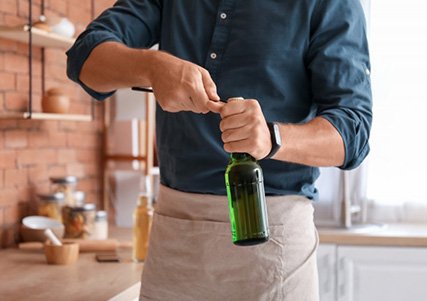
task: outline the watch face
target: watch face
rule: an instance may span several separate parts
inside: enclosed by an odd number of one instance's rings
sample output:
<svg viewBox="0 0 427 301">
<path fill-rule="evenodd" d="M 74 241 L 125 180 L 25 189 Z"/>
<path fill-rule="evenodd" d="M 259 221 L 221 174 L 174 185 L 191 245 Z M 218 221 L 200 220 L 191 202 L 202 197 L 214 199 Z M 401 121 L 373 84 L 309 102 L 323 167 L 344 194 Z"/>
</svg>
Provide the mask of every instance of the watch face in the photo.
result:
<svg viewBox="0 0 427 301">
<path fill-rule="evenodd" d="M 281 137 L 279 127 L 279 125 L 275 123 L 273 123 L 274 134 L 276 142 L 276 144 L 280 146 L 281 144 Z"/>
</svg>

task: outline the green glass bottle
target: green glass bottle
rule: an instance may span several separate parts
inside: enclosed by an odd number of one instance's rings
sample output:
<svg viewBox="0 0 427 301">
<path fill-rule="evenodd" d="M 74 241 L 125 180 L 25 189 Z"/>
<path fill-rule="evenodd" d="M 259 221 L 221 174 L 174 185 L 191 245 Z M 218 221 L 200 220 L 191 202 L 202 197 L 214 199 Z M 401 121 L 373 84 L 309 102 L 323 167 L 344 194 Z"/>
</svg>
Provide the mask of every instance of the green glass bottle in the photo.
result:
<svg viewBox="0 0 427 301">
<path fill-rule="evenodd" d="M 232 236 L 233 243 L 242 246 L 254 245 L 267 242 L 269 238 L 269 230 L 262 169 L 255 159 L 247 153 L 232 153 L 226 170 L 225 177 L 229 206 Z"/>
</svg>

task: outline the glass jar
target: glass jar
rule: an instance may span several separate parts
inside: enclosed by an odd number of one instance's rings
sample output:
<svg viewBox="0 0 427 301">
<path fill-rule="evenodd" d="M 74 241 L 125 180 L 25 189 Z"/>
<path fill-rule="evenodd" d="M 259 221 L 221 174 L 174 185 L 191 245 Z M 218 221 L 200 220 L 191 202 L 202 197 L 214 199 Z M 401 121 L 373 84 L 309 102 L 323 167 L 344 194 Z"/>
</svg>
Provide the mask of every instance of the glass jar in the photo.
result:
<svg viewBox="0 0 427 301">
<path fill-rule="evenodd" d="M 93 236 L 96 211 L 96 207 L 95 204 L 88 203 L 83 205 L 79 206 L 72 207 L 67 205 L 62 208 L 62 214 L 63 222 L 65 227 L 65 231 L 64 238 L 79 238 L 86 239 Z"/>
<path fill-rule="evenodd" d="M 77 184 L 77 178 L 74 176 L 68 176 L 66 177 L 51 177 L 50 180 L 53 185 L 53 191 L 56 192 L 60 192 L 64 194 L 65 198 L 65 204 L 69 206 L 75 206 L 76 204 L 74 197 L 75 189 L 75 188 Z"/>
<path fill-rule="evenodd" d="M 63 205 L 64 205 L 64 194 L 62 193 L 55 193 L 51 194 L 39 194 L 38 197 L 39 201 L 38 208 L 38 215 L 48 217 L 59 221 L 62 222 L 61 210 Z"/>
<path fill-rule="evenodd" d="M 96 214 L 95 219 L 94 230 L 92 238 L 95 239 L 107 239 L 108 237 L 108 216 L 106 211 L 97 211 Z"/>
</svg>

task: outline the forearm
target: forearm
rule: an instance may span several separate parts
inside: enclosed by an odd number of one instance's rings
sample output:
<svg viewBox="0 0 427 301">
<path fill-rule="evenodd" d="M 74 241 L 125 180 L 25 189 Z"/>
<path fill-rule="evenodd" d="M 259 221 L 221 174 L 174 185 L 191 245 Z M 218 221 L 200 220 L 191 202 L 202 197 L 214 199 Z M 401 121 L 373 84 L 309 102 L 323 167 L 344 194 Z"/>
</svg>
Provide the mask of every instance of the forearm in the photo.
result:
<svg viewBox="0 0 427 301">
<path fill-rule="evenodd" d="M 137 86 L 152 86 L 149 79 L 151 64 L 153 50 L 137 49 L 133 49 L 116 42 L 105 42 L 95 47 L 85 62 L 81 71 L 79 79 L 87 86 L 92 89 L 99 92 L 108 92 L 122 88 Z"/>
<path fill-rule="evenodd" d="M 321 117 L 317 117 L 305 124 L 280 124 L 280 130 L 282 141 L 282 146 L 273 158 L 278 160 L 302 164 L 312 166 L 340 166 L 344 163 L 345 155 L 344 142 L 335 127 L 328 121 Z"/>
</svg>

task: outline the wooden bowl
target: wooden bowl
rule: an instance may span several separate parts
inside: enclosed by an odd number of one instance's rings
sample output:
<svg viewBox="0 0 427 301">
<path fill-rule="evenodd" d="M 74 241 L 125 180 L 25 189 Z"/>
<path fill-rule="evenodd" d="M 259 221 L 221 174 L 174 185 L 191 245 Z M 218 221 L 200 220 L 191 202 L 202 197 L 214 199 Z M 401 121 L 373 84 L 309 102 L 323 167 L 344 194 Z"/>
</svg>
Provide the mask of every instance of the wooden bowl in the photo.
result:
<svg viewBox="0 0 427 301">
<path fill-rule="evenodd" d="M 74 242 L 64 242 L 63 245 L 59 246 L 52 245 L 50 242 L 47 242 L 44 247 L 45 256 L 48 264 L 65 265 L 69 265 L 74 263 L 78 260 L 79 252 L 79 244 Z"/>
<path fill-rule="evenodd" d="M 58 238 L 62 238 L 64 234 L 65 229 L 64 225 L 60 222 L 56 220 L 47 217 L 39 216 L 28 216 L 23 219 L 22 224 L 20 228 L 20 234 L 23 242 L 29 242 L 34 241 L 45 242 L 46 238 L 44 232 L 46 228 L 50 228 Z"/>
</svg>

